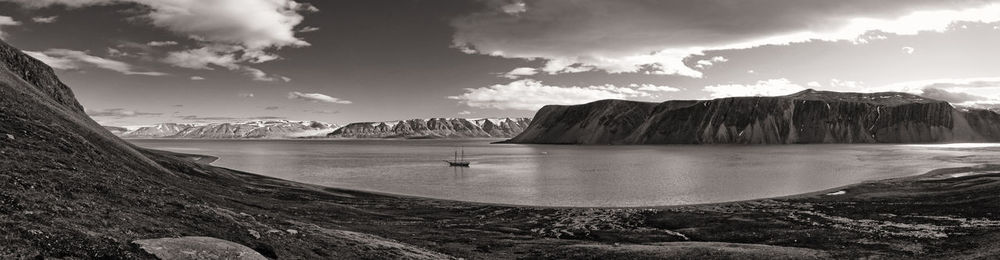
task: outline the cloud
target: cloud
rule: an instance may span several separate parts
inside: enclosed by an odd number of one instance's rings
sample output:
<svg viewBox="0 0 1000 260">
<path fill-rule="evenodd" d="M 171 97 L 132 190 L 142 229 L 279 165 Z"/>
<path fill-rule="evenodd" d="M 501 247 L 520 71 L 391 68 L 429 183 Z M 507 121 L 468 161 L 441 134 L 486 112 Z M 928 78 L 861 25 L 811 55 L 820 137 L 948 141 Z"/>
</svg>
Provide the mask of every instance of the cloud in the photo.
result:
<svg viewBox="0 0 1000 260">
<path fill-rule="evenodd" d="M 929 87 L 922 90 L 921 96 L 937 100 L 944 101 L 955 104 L 962 103 L 978 101 L 986 101 L 990 98 L 961 92 L 954 92 L 946 90 L 935 88 Z"/>
<path fill-rule="evenodd" d="M 277 106 L 269 106 L 264 108 L 266 109 L 264 110 L 276 110 L 280 108 Z"/>
<path fill-rule="evenodd" d="M 315 93 L 288 92 L 288 99 L 302 100 L 307 101 L 316 102 L 320 102 L 338 104 L 352 104 L 352 102 L 347 100 L 343 100 L 323 94 Z"/>
<path fill-rule="evenodd" d="M 831 79 L 829 85 L 836 90 L 841 91 L 857 91 L 863 88 L 865 84 L 864 82 L 847 80 Z"/>
<path fill-rule="evenodd" d="M 765 1 L 695 0 L 665 1 L 625 0 L 608 1 L 602 0 L 564 1 L 560 0 L 527 1 L 523 9 L 512 10 L 499 5 L 490 5 L 490 10 L 459 17 L 451 21 L 455 31 L 452 45 L 463 52 L 519 59 L 540 59 L 546 62 L 542 70 L 549 73 L 564 73 L 594 70 L 601 70 L 611 73 L 631 73 L 668 74 L 701 77 L 702 73 L 691 67 L 698 65 L 685 63 L 687 56 L 701 55 L 708 50 L 741 49 L 774 44 L 778 45 L 813 40 L 857 40 L 868 31 L 879 30 L 889 34 L 915 34 L 921 31 L 944 31 L 955 21 L 990 22 L 1000 21 L 1000 5 L 991 0 L 897 0 L 877 1 L 863 0 L 817 1 L 781 0 Z"/>
<path fill-rule="evenodd" d="M 47 17 L 34 17 L 33 16 L 32 21 L 36 23 L 41 23 L 45 24 L 57 22 L 58 16 L 49 16 Z"/>
<path fill-rule="evenodd" d="M 320 28 L 318 27 L 310 26 L 306 26 L 298 30 L 299 33 L 305 33 L 312 32 L 320 30 Z"/>
<path fill-rule="evenodd" d="M 319 11 L 316 7 L 306 3 L 301 3 L 291 0 L 224 0 L 202 1 L 180 0 L 0 0 L 8 2 L 14 2 L 30 8 L 40 8 L 55 5 L 62 5 L 70 7 L 80 7 L 96 5 L 137 4 L 143 6 L 132 10 L 139 10 L 138 21 L 145 21 L 152 25 L 189 38 L 202 46 L 172 53 L 164 61 L 175 66 L 193 69 L 208 69 L 207 64 L 214 64 L 236 70 L 237 64 L 242 62 L 259 63 L 274 60 L 279 57 L 275 52 L 283 48 L 309 46 L 309 43 L 295 36 L 295 27 L 301 23 L 304 18 L 301 13 Z"/>
<path fill-rule="evenodd" d="M 260 81 L 271 82 L 280 80 L 285 82 L 289 82 L 292 80 L 287 77 L 274 75 L 270 75 L 263 71 L 255 68 L 244 66 L 242 68 L 245 73 L 251 76 L 254 81 Z"/>
<path fill-rule="evenodd" d="M 253 98 L 255 96 L 254 93 L 239 93 L 238 96 L 242 98 Z"/>
<path fill-rule="evenodd" d="M 727 62 L 728 60 L 727 58 L 720 56 L 716 56 L 709 59 L 705 59 L 697 61 L 695 65 L 695 67 L 701 69 L 705 69 L 714 65 L 721 63 Z"/>
<path fill-rule="evenodd" d="M 637 85 L 626 87 L 620 87 L 609 84 L 584 87 L 563 87 L 546 85 L 541 81 L 530 79 L 523 79 L 504 84 L 497 84 L 492 86 L 479 88 L 467 88 L 463 94 L 456 96 L 449 96 L 448 99 L 456 100 L 471 107 L 480 108 L 523 110 L 536 110 L 545 105 L 566 105 L 579 104 L 606 99 L 623 99 L 654 96 L 651 92 L 671 91 L 669 87 L 649 85 Z"/>
<path fill-rule="evenodd" d="M 902 52 L 906 54 L 913 54 L 915 52 L 915 48 L 906 46 L 908 47 L 902 47 Z"/>
<path fill-rule="evenodd" d="M 527 11 L 526 5 L 524 2 L 518 1 L 514 1 L 514 2 L 507 4 L 501 6 L 501 9 L 504 13 L 509 14 L 513 14 L 511 15 L 522 13 Z"/>
<path fill-rule="evenodd" d="M 123 74 L 130 75 L 163 76 L 168 74 L 160 72 L 145 72 L 135 71 L 133 66 L 127 63 L 123 62 L 90 55 L 85 52 L 65 49 L 50 49 L 43 52 L 24 51 L 25 53 L 45 63 L 54 68 L 63 70 L 80 68 L 81 64 L 87 64 L 95 66 L 99 68 L 115 71 Z"/>
<path fill-rule="evenodd" d="M 147 43 L 148 46 L 158 47 L 163 46 L 169 46 L 178 45 L 178 42 L 174 41 L 152 41 Z"/>
<path fill-rule="evenodd" d="M 506 73 L 502 74 L 502 78 L 503 77 L 510 79 L 517 79 L 524 76 L 529 76 L 534 75 L 538 73 L 538 70 L 534 68 L 524 67 L 519 67 L 521 68 L 516 68 Z"/>
<path fill-rule="evenodd" d="M 923 96 L 929 98 L 948 102 L 958 107 L 984 109 L 988 109 L 996 111 L 1000 108 L 1000 77 L 979 77 L 977 78 L 953 78 L 921 80 L 895 83 L 873 88 L 866 89 L 866 91 L 871 92 L 891 91 L 904 92 Z"/>
<path fill-rule="evenodd" d="M 55 69 L 64 70 L 77 69 L 78 65 L 76 61 L 72 59 L 64 57 L 59 57 L 51 56 L 41 52 L 27 51 L 21 51 L 26 54 L 46 64 Z"/>
<path fill-rule="evenodd" d="M 137 111 L 120 108 L 110 108 L 112 109 L 96 110 L 87 110 L 86 113 L 91 117 L 106 117 L 123 118 L 128 117 L 147 116 L 162 115 L 162 113 L 139 112 Z"/>
<path fill-rule="evenodd" d="M 232 70 L 239 69 L 238 60 L 235 54 L 228 52 L 236 50 L 227 46 L 216 46 L 208 47 L 180 51 L 170 52 L 163 61 L 174 66 L 183 68 L 194 69 L 213 70 L 209 65 L 214 65 Z"/>
<path fill-rule="evenodd" d="M 305 112 L 316 114 L 338 114 L 341 112 L 338 110 L 319 110 L 308 109 L 302 111 Z"/>
<path fill-rule="evenodd" d="M 5 37 L 5 33 L 2 30 L 4 26 L 16 26 L 21 24 L 20 22 L 16 21 L 12 18 L 7 16 L 4 16 L 0 15 L 0 39 L 2 39 Z"/>
<path fill-rule="evenodd" d="M 473 113 L 470 111 L 461 111 L 456 114 L 460 115 L 470 115 Z"/>
<path fill-rule="evenodd" d="M 795 84 L 784 78 L 776 79 L 762 80 L 752 84 L 722 84 L 703 87 L 703 91 L 710 93 L 712 98 L 740 97 L 751 96 L 779 96 L 792 94 L 807 89 L 799 85 Z"/>
<path fill-rule="evenodd" d="M 130 54 L 124 51 L 120 50 L 116 48 L 109 47 L 107 50 L 108 55 L 112 57 L 125 57 L 130 56 Z"/>
<path fill-rule="evenodd" d="M 276 120 L 287 119 L 286 117 L 276 116 L 267 116 L 245 117 L 239 117 L 217 116 L 209 116 L 187 115 L 178 115 L 173 117 L 176 118 L 189 121 L 202 122 L 217 122 L 221 121 L 226 122 L 236 121 L 251 120 Z"/>
<path fill-rule="evenodd" d="M 207 80 L 206 79 L 206 78 L 199 76 L 194 76 L 190 77 L 190 80 L 197 81 Z"/>
<path fill-rule="evenodd" d="M 979 91 L 983 94 L 989 96 L 995 95 L 1000 96 L 1000 77 L 977 77 L 973 78 L 952 78 L 932 79 L 912 81 L 900 82 L 885 85 L 877 87 L 865 88 L 864 92 L 881 92 L 888 91 L 905 92 L 915 94 L 919 94 L 928 88 L 942 89 L 954 92 L 959 91 Z"/>
<path fill-rule="evenodd" d="M 677 92 L 681 90 L 681 89 L 676 88 L 667 86 L 660 86 L 652 84 L 631 84 L 628 86 L 635 88 L 639 91 L 652 92 Z"/>
</svg>

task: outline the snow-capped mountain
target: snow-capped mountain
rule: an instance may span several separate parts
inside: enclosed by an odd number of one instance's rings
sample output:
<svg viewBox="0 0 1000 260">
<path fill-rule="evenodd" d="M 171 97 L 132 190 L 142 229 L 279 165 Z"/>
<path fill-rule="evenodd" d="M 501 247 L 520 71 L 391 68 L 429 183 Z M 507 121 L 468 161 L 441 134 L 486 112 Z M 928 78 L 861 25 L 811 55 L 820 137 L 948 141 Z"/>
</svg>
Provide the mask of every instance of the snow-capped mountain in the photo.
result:
<svg viewBox="0 0 1000 260">
<path fill-rule="evenodd" d="M 164 123 L 140 128 L 120 134 L 123 138 L 176 138 L 199 139 L 228 139 L 251 138 L 293 138 L 317 136 L 322 136 L 336 129 L 337 125 L 315 121 L 264 120 L 246 121 L 248 122 L 228 123 L 190 124 Z"/>
<path fill-rule="evenodd" d="M 479 118 L 475 119 L 455 118 L 430 118 L 428 119 L 415 119 L 379 122 L 362 122 L 349 124 L 330 133 L 327 137 L 342 138 L 507 138 L 515 136 L 525 129 L 532 119 L 526 118 Z"/>
</svg>

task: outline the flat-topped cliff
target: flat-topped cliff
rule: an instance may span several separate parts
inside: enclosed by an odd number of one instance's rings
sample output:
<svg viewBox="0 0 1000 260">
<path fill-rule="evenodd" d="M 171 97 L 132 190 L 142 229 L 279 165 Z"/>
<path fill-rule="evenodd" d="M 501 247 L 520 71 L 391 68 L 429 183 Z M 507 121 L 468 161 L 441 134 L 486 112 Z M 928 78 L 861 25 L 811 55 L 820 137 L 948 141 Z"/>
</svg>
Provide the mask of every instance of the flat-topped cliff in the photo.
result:
<svg viewBox="0 0 1000 260">
<path fill-rule="evenodd" d="M 659 104 L 618 100 L 607 100 L 572 106 L 545 106 L 536 114 L 535 119 L 523 133 L 507 141 L 511 143 L 583 144 L 783 144 L 806 143 L 925 143 L 948 142 L 980 142 L 1000 140 L 1000 114 L 984 110 L 957 109 L 945 102 L 899 92 L 867 93 L 847 93 L 807 90 L 792 95 L 775 97 L 740 97 L 692 101 L 668 101 Z"/>
</svg>

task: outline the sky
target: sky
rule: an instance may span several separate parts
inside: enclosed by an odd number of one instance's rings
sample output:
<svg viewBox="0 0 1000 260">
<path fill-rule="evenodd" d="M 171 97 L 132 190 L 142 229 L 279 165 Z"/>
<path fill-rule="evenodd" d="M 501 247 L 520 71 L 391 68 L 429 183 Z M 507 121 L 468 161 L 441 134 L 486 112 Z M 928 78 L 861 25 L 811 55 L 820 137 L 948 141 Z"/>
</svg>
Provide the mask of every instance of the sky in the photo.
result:
<svg viewBox="0 0 1000 260">
<path fill-rule="evenodd" d="M 998 107 L 1000 99 L 1000 1 L 982 0 L 773 0 L 751 1 L 713 0 L 313 0 L 0 0 L 0 38 L 53 67 L 95 120 L 105 125 L 136 126 L 167 122 L 188 123 L 242 121 L 260 119 L 314 120 L 340 124 L 431 117 L 529 117 L 546 104 L 581 104 L 606 98 L 654 102 L 683 99 L 786 95 L 806 89 L 859 92 L 902 91 L 972 107 Z"/>
</svg>

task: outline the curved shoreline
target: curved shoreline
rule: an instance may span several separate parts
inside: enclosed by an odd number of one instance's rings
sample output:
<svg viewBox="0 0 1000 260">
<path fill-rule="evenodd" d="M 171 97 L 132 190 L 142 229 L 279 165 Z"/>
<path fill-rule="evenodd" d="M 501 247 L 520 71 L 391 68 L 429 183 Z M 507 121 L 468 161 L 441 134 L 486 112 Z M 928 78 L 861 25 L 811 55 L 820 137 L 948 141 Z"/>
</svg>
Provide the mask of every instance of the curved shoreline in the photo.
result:
<svg viewBox="0 0 1000 260">
<path fill-rule="evenodd" d="M 978 163 L 979 158 L 968 158 L 963 161 L 973 166 L 941 168 L 918 175 L 863 182 L 819 191 L 787 196 L 718 203 L 653 207 L 620 207 L 616 208 L 527 206 L 469 202 L 344 189 L 292 181 L 197 163 L 189 173 L 204 176 L 230 176 L 234 181 L 231 186 L 214 192 L 245 195 L 249 191 L 260 199 L 230 202 L 264 207 L 252 211 L 293 220 L 294 230 L 310 230 L 315 234 L 335 229 L 374 235 L 449 255 L 471 259 L 514 258 L 631 258 L 667 252 L 679 258 L 704 258 L 706 252 L 721 253 L 735 245 L 748 250 L 720 254 L 728 258 L 755 256 L 759 259 L 799 259 L 804 248 L 822 258 L 846 259 L 861 258 L 959 258 L 981 254 L 980 249 L 994 248 L 1000 236 L 1000 221 L 990 215 L 1000 211 L 1000 180 L 1000 165 Z M 848 191 L 839 196 L 824 196 L 827 191 Z M 273 197 L 283 199 L 261 204 L 260 200 Z M 984 174 L 962 175 L 964 171 Z M 959 176 L 940 179 L 949 174 Z M 954 244 L 967 245 L 955 249 Z"/>
<path fill-rule="evenodd" d="M 673 205 L 637 206 L 560 206 L 530 205 L 503 203 L 469 201 L 413 195 L 354 188 L 318 185 L 322 187 L 340 190 L 365 193 L 382 196 L 410 199 L 433 200 L 453 202 L 481 206 L 492 206 L 526 208 L 543 209 L 672 209 L 690 207 L 710 206 L 768 200 L 798 199 L 812 197 L 819 197 L 867 184 L 884 182 L 912 180 L 971 170 L 978 166 L 988 166 L 988 164 L 975 164 L 970 166 L 939 168 L 923 173 L 912 175 L 865 181 L 828 188 L 814 191 L 778 196 L 718 202 Z M 155 151 L 198 163 L 228 169 L 220 166 L 211 164 L 222 158 L 216 156 L 190 153 L 184 153 L 153 149 L 143 148 L 149 150 Z M 290 182 L 298 182 L 293 180 L 281 179 Z"/>
</svg>

